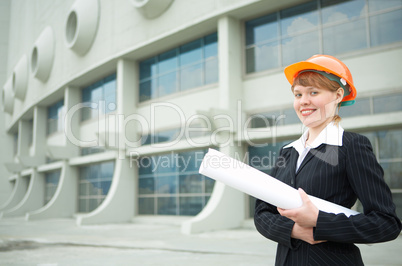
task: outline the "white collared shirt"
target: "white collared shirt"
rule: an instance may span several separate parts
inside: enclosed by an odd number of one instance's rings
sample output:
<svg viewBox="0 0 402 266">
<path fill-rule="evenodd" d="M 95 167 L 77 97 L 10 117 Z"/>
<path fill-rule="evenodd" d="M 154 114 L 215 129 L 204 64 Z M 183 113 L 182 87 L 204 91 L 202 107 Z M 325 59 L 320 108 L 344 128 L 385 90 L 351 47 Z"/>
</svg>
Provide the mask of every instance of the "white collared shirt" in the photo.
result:
<svg viewBox="0 0 402 266">
<path fill-rule="evenodd" d="M 306 141 L 309 133 L 308 130 L 303 133 L 301 137 L 297 140 L 283 147 L 284 149 L 294 147 L 299 155 L 296 168 L 296 173 L 299 168 L 302 162 L 310 150 L 312 148 L 316 148 L 322 144 L 325 144 L 338 146 L 342 146 L 342 141 L 344 129 L 338 124 L 331 122 L 322 130 L 318 136 L 311 145 L 307 144 Z"/>
</svg>

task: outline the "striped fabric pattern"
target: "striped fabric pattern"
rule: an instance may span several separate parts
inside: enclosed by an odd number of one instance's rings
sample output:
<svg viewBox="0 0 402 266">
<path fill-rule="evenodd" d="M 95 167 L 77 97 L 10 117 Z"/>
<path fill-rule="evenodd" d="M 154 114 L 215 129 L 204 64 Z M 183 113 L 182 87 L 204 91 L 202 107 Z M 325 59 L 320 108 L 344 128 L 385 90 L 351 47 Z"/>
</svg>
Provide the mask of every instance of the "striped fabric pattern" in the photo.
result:
<svg viewBox="0 0 402 266">
<path fill-rule="evenodd" d="M 257 230 L 268 239 L 278 242 L 276 258 L 276 265 L 364 265 L 358 248 L 352 243 L 375 243 L 393 240 L 398 236 L 401 230 L 401 223 L 395 212 L 395 208 L 390 190 L 383 178 L 383 170 L 377 161 L 369 141 L 365 136 L 349 132 L 343 132 L 343 146 L 335 146 L 323 144 L 315 149 L 311 149 L 296 172 L 296 164 L 298 157 L 298 152 L 293 148 L 280 150 L 280 163 L 273 169 L 272 176 L 296 188 L 303 188 L 306 193 L 349 208 L 355 204 L 357 198 L 362 202 L 364 213 L 347 218 L 344 214 L 331 214 L 320 211 L 314 233 L 315 240 L 328 240 L 323 243 L 312 245 L 300 240 L 292 239 L 291 234 L 294 222 L 278 214 L 276 207 L 257 199 L 254 219 Z"/>
</svg>

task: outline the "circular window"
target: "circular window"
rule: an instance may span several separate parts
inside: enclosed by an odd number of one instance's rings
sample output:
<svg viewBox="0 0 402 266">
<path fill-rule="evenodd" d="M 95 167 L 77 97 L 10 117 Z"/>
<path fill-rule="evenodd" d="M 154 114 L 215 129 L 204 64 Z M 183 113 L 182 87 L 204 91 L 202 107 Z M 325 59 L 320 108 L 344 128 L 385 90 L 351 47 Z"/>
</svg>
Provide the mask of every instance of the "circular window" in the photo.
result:
<svg viewBox="0 0 402 266">
<path fill-rule="evenodd" d="M 66 39 L 69 46 L 72 46 L 76 37 L 77 31 L 77 15 L 75 11 L 72 11 L 69 15 L 67 20 L 66 27 Z"/>
<path fill-rule="evenodd" d="M 38 67 L 38 50 L 36 46 L 33 49 L 31 57 L 31 70 L 34 75 L 36 74 Z"/>
</svg>

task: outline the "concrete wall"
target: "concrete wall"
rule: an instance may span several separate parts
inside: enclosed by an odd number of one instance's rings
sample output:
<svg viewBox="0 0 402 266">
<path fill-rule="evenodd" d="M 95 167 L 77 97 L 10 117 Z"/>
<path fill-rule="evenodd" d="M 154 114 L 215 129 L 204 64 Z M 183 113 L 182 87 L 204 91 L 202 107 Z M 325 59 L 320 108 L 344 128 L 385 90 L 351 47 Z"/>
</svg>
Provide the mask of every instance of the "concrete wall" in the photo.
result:
<svg viewBox="0 0 402 266">
<path fill-rule="evenodd" d="M 10 71 L 7 63 L 8 61 L 9 34 L 10 16 L 10 4 L 11 0 L 0 1 L 0 62 L 2 62 L 0 65 L 0 83 L 2 88 Z M 0 163 L 0 206 L 6 203 L 11 194 L 13 186 L 8 178 L 9 174 L 6 168 L 3 163 Z M 0 162 L 11 160 L 12 150 L 12 146 L 6 144 L 10 142 L 11 137 L 6 134 L 5 127 L 5 116 L 4 112 L 0 111 L 0 147 L 6 147 L 11 150 L 8 152 L 0 152 Z"/>
<path fill-rule="evenodd" d="M 248 137 L 242 132 L 247 114 L 292 108 L 292 96 L 282 68 L 246 75 L 244 69 L 244 21 L 307 1 L 305 0 L 203 0 L 149 0 L 144 7 L 136 7 L 131 0 L 15 0 L 0 2 L 0 42 L 1 48 L 0 83 L 9 86 L 16 76 L 19 86 L 6 112 L 0 112 L 0 145 L 10 152 L 0 154 L 0 208 L 4 202 L 15 208 L 10 212 L 5 208 L 4 216 L 26 214 L 26 219 L 36 219 L 77 216 L 77 224 L 126 221 L 137 214 L 136 206 L 138 174 L 129 164 L 127 159 L 131 151 L 139 155 L 151 155 L 159 153 L 192 149 L 196 146 L 186 141 L 163 147 L 138 146 L 135 142 L 137 136 L 150 133 L 152 127 L 156 131 L 180 127 L 193 116 L 201 112 L 211 117 L 217 114 L 227 114 L 235 124 L 233 130 L 200 140 L 198 148 L 208 148 L 216 140 L 230 140 L 213 144 L 229 155 L 246 152 L 244 142 Z M 219 68 L 219 83 L 139 103 L 138 96 L 138 62 L 214 32 L 218 32 Z M 345 54 L 341 57 L 353 73 L 359 97 L 380 95 L 385 92 L 401 92 L 402 84 L 399 77 L 402 48 L 400 43 Z M 243 194 L 217 184 L 207 206 L 199 215 L 184 223 L 183 232 L 188 233 L 239 226 L 246 216 L 247 197 Z M 116 164 L 112 187 L 104 202 L 92 213 L 76 215 L 78 169 L 81 165 L 114 160 Z M 81 102 L 80 89 L 112 73 L 116 73 L 117 89 L 117 111 L 108 115 L 82 122 L 72 110 Z M 386 115 L 372 117 L 346 118 L 343 125 L 347 129 L 384 128 L 401 124 L 401 115 Z M 46 136 L 47 107 L 64 98 L 67 115 L 66 131 Z M 43 198 L 32 190 L 43 183 L 43 172 L 61 168 L 62 176 L 54 198 L 45 206 L 36 205 Z M 91 142 L 113 148 L 105 153 L 81 157 L 77 145 L 83 146 Z M 284 126 L 274 133 L 279 137 L 299 136 L 300 126 Z M 263 129 L 252 134 L 252 140 L 268 140 L 273 134 Z M 27 147 L 30 118 L 34 120 L 33 146 Z M 141 118 L 146 127 L 125 122 L 132 115 Z M 13 135 L 19 131 L 17 154 L 13 153 Z M 59 162 L 52 164 L 45 163 L 45 155 Z M 12 192 L 10 180 L 15 180 L 18 185 Z M 28 184 L 28 173 L 33 176 L 34 183 Z M 28 188 L 29 194 L 23 194 L 24 189 Z M 29 199 L 38 199 L 31 205 Z M 74 29 L 74 17 L 78 22 Z M 235 202 L 237 209 L 230 207 Z M 214 121 L 219 128 L 219 121 Z"/>
</svg>

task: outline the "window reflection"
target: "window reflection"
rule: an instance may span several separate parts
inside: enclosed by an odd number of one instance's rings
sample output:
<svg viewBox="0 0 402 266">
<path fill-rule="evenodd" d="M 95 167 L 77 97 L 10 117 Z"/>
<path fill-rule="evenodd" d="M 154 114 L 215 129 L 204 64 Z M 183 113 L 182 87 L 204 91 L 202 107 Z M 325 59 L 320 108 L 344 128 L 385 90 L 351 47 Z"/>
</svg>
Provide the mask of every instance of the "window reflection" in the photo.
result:
<svg viewBox="0 0 402 266">
<path fill-rule="evenodd" d="M 201 175 L 198 172 L 202 160 L 207 150 L 198 150 L 185 152 L 165 154 L 156 156 L 142 157 L 139 164 L 139 214 L 145 214 L 184 215 L 194 215 L 200 212 L 207 202 L 212 192 L 214 184 L 214 180 Z"/>
<path fill-rule="evenodd" d="M 218 82 L 219 73 L 218 64 L 217 34 L 215 33 L 186 44 L 154 57 L 140 62 L 140 81 L 139 86 L 140 102 L 171 94 L 176 92 L 183 91 L 201 86 Z"/>
<path fill-rule="evenodd" d="M 365 0 L 356 0 L 352 1 L 348 0 L 339 1 L 327 0 L 321 0 L 321 6 L 322 22 L 324 25 L 339 22 L 347 22 L 355 19 L 364 17 L 365 7 Z"/>
<path fill-rule="evenodd" d="M 81 119 L 82 121 L 97 117 L 100 114 L 106 114 L 112 112 L 116 110 L 116 76 L 117 75 L 113 74 L 87 87 L 82 90 L 82 102 L 87 106 L 81 109 Z"/>
<path fill-rule="evenodd" d="M 369 11 L 371 12 L 389 9 L 391 8 L 395 8 L 402 7 L 402 0 L 385 0 L 387 1 L 381 0 L 368 0 Z"/>
<path fill-rule="evenodd" d="M 318 40 L 319 40 L 318 32 L 312 32 L 296 36 L 296 37 L 287 38 L 282 40 L 282 51 L 283 61 L 282 61 L 284 65 L 289 65 L 295 62 L 304 60 L 312 55 L 319 53 L 319 44 Z"/>
<path fill-rule="evenodd" d="M 55 132 L 62 131 L 64 128 L 64 100 L 62 100 L 48 107 L 47 112 L 48 110 L 47 129 L 47 135 L 49 135 Z"/>
<path fill-rule="evenodd" d="M 398 94 L 394 95 L 388 95 L 380 96 L 376 97 L 373 99 L 374 113 L 384 113 L 391 112 L 402 111 L 402 94 Z"/>
<path fill-rule="evenodd" d="M 328 27 L 323 29 L 323 48 L 325 54 L 338 54 L 344 52 L 354 51 L 355 50 L 367 48 L 366 33 L 366 23 L 364 19 L 352 22 Z"/>
<path fill-rule="evenodd" d="M 90 212 L 97 208 L 101 204 L 108 193 L 110 188 L 113 177 L 114 169 L 114 162 L 106 162 L 102 163 L 85 166 L 80 168 L 79 184 L 79 188 L 78 205 L 79 212 Z"/>
<path fill-rule="evenodd" d="M 58 171 L 47 172 L 45 175 L 45 198 L 44 205 L 46 205 L 53 197 L 55 193 L 56 192 L 60 177 L 61 171 L 62 170 L 56 170 Z"/>
<path fill-rule="evenodd" d="M 300 5 L 287 9 L 280 11 L 280 18 L 281 18 L 280 22 L 281 32 L 282 36 L 293 35 L 303 32 L 315 29 L 318 25 L 318 21 L 317 2 L 313 1 L 305 4 Z"/>
<path fill-rule="evenodd" d="M 184 45 L 180 47 L 180 64 L 181 66 L 185 66 L 189 64 L 194 64 L 192 63 L 200 62 L 202 59 L 202 52 L 201 48 L 202 44 L 200 39 Z"/>
<path fill-rule="evenodd" d="M 245 22 L 245 35 L 246 73 L 252 73 L 288 65 L 298 61 L 304 60 L 314 54 L 330 54 L 334 55 L 402 41 L 402 0 L 383 1 L 379 0 L 315 0 Z"/>
<path fill-rule="evenodd" d="M 371 45 L 376 46 L 396 42 L 402 40 L 402 9 L 400 9 L 395 11 L 391 12 L 370 17 L 370 35 Z"/>
</svg>

